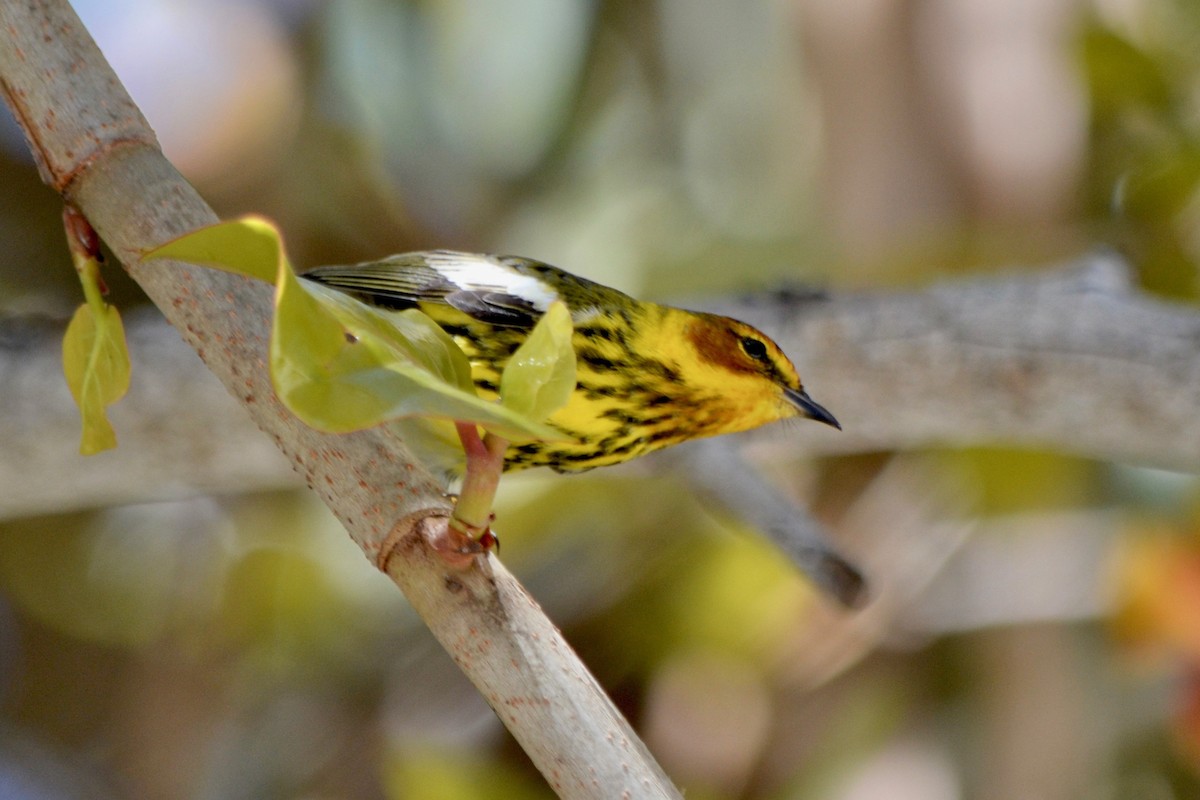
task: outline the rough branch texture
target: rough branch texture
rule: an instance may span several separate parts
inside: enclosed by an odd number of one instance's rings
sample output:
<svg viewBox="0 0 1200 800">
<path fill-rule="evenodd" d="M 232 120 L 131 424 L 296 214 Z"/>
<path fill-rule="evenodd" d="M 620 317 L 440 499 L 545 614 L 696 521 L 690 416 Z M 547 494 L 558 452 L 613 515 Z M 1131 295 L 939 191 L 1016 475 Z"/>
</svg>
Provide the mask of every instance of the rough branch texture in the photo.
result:
<svg viewBox="0 0 1200 800">
<path fill-rule="evenodd" d="M 1195 308 L 1151 299 L 1129 286 L 1128 270 L 1114 254 L 1097 254 L 1068 269 L 1011 274 L 946 284 L 908 293 L 867 293 L 799 302 L 781 295 L 767 301 L 723 304 L 717 310 L 741 317 L 775 334 L 799 356 L 805 379 L 821 402 L 834 409 L 846 429 L 843 434 L 800 425 L 788 433 L 788 445 L 808 454 L 1003 443 L 1051 449 L 1091 457 L 1189 471 L 1200 470 L 1200 313 Z"/>
<path fill-rule="evenodd" d="M 348 528 L 369 559 L 386 568 L 470 678 L 481 690 L 554 788 L 565 797 L 677 797 L 677 792 L 587 673 L 561 637 L 496 560 L 481 560 L 469 571 L 453 574 L 429 559 L 418 527 L 437 523 L 448 512 L 438 484 L 393 441 L 376 431 L 337 437 L 317 433 L 297 422 L 274 398 L 265 366 L 270 294 L 266 287 L 223 273 L 180 265 L 140 265 L 139 254 L 185 231 L 215 221 L 213 212 L 162 156 L 148 127 L 66 2 L 0 1 L 0 89 L 25 132 L 45 180 L 84 213 L 164 314 Z"/>
</svg>

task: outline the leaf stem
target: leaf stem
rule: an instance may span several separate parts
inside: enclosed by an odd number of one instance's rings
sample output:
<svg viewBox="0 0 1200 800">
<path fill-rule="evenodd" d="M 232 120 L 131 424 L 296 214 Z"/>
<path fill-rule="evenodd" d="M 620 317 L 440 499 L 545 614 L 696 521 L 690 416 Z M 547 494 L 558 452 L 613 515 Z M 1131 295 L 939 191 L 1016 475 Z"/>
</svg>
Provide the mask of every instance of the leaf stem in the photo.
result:
<svg viewBox="0 0 1200 800">
<path fill-rule="evenodd" d="M 101 258 L 98 235 L 84 215 L 68 203 L 63 209 L 63 219 L 69 251 L 76 270 L 80 278 L 86 301 L 91 308 L 93 314 L 99 317 L 104 311 L 106 304 L 102 296 L 107 293 L 99 271 Z"/>
</svg>

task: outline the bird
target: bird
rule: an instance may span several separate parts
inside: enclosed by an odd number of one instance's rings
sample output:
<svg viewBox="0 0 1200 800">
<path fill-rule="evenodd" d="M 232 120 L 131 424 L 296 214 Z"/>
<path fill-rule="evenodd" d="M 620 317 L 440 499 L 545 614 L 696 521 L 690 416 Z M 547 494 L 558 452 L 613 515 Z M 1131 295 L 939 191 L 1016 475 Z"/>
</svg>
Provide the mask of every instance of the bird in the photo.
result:
<svg viewBox="0 0 1200 800">
<path fill-rule="evenodd" d="M 504 366 L 552 302 L 562 300 L 571 315 L 578 381 L 566 404 L 548 418 L 547 423 L 564 434 L 561 441 L 513 442 L 504 453 L 505 471 L 545 466 L 558 472 L 571 473 L 617 464 L 668 446 L 703 437 L 743 431 L 780 420 L 805 417 L 841 430 L 838 420 L 806 392 L 795 367 L 775 342 L 756 328 L 732 318 L 645 301 L 539 261 L 518 256 L 435 250 L 393 255 L 380 260 L 345 266 L 323 266 L 301 273 L 301 277 L 346 294 L 370 306 L 390 310 L 420 309 L 456 341 L 471 362 L 473 383 L 480 397 L 497 398 Z"/>
</svg>

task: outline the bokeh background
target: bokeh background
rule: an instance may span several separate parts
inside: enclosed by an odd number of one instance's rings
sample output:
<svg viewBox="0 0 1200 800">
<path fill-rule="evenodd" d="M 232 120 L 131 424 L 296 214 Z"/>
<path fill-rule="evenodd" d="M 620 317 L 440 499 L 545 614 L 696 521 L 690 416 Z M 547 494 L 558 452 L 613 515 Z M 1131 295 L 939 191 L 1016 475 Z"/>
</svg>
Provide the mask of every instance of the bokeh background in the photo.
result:
<svg viewBox="0 0 1200 800">
<path fill-rule="evenodd" d="M 1048 269 L 1101 246 L 1122 252 L 1147 292 L 1194 305 L 1200 284 L 1200 5 L 1190 0 L 383 0 L 80 0 L 75 6 L 178 165 L 224 217 L 255 210 L 279 221 L 298 265 L 347 262 L 438 246 L 529 255 L 652 299 L 819 283 L 836 290 L 922 286 L 986 269 Z M 887 590 L 886 599 L 855 615 L 822 600 L 771 547 L 732 520 L 711 516 L 670 472 L 522 476 L 507 482 L 499 511 L 505 559 L 559 624 L 689 798 L 1155 800 L 1200 797 L 1200 487 L 1192 477 L 1054 453 L 1010 450 L 998 447 L 816 459 L 764 455 L 764 474 L 812 510 Z M 546 798 L 550 790 L 388 582 L 365 562 L 320 504 L 300 490 L 206 496 L 0 521 L 0 798 Z M 79 299 L 53 193 L 41 186 L 14 125 L 0 124 L 0 313 L 67 316 Z M 113 299 L 127 308 L 145 300 L 114 269 Z"/>
</svg>

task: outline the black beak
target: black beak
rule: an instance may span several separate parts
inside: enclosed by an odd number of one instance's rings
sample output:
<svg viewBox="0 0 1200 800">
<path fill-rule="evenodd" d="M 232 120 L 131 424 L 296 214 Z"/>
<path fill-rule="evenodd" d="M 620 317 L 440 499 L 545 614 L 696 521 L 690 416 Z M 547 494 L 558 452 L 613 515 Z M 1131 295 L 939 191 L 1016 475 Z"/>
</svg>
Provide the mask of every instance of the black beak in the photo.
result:
<svg viewBox="0 0 1200 800">
<path fill-rule="evenodd" d="M 831 426 L 841 431 L 841 425 L 833 415 L 821 405 L 812 400 L 810 396 L 802 389 L 795 389 L 785 388 L 784 392 L 787 399 L 799 409 L 804 416 Z"/>
</svg>

